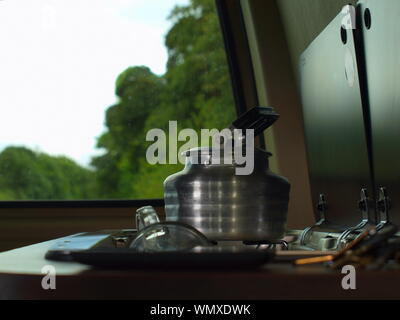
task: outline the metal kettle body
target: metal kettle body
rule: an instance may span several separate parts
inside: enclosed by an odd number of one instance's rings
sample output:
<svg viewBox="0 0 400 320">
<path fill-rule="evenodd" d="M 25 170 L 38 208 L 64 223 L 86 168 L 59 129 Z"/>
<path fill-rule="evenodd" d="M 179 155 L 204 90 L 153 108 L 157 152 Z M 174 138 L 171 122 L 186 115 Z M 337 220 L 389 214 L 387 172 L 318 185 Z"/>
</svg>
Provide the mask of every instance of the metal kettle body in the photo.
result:
<svg viewBox="0 0 400 320">
<path fill-rule="evenodd" d="M 254 149 L 254 171 L 248 175 L 236 175 L 236 164 L 213 164 L 195 161 L 201 152 L 203 156 L 212 157 L 212 148 L 198 148 L 186 151 L 186 163 L 183 170 L 168 177 L 164 183 L 165 208 L 167 220 L 184 222 L 194 227 L 207 236 L 210 240 L 221 241 L 229 240 L 244 241 L 277 240 L 283 238 L 286 225 L 290 186 L 289 182 L 285 178 L 271 172 L 268 167 L 268 158 L 271 154 L 260 149 Z"/>
</svg>

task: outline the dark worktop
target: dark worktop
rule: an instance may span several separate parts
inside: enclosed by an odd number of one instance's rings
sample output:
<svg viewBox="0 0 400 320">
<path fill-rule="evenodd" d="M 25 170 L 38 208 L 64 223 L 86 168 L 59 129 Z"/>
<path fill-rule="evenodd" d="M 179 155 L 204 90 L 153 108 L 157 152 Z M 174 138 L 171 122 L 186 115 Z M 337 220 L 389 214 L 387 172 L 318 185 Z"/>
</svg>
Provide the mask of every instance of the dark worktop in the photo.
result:
<svg viewBox="0 0 400 320">
<path fill-rule="evenodd" d="M 345 275 L 322 266 L 293 267 L 291 263 L 281 261 L 270 263 L 257 270 L 206 270 L 202 271 L 180 270 L 96 270 L 82 264 L 66 262 L 56 262 L 47 260 L 43 257 L 47 249 L 57 240 L 53 240 L 5 252 L 0 253 L 0 299 L 7 299 L 396 299 L 400 298 L 400 271 L 395 270 L 377 271 L 357 271 L 356 290 L 344 290 L 341 286 L 342 279 Z M 44 290 L 41 286 L 43 275 L 40 270 L 46 265 L 52 265 L 57 269 L 56 290 Z"/>
</svg>

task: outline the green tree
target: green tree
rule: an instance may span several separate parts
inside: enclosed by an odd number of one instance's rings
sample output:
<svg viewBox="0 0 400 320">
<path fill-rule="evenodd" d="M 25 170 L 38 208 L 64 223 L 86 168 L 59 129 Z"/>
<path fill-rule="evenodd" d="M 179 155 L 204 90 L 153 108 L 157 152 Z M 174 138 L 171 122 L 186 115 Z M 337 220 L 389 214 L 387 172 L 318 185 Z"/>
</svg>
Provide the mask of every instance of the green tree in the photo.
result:
<svg viewBox="0 0 400 320">
<path fill-rule="evenodd" d="M 162 77 L 157 77 L 146 67 L 132 67 L 123 72 L 117 80 L 116 91 L 119 100 L 118 104 L 109 108 L 106 117 L 107 132 L 99 138 L 98 146 L 105 149 L 105 154 L 94 159 L 92 164 L 97 168 L 100 187 L 105 197 L 131 197 L 161 197 L 163 193 L 163 181 L 168 175 L 181 169 L 182 165 L 151 165 L 146 162 L 145 155 L 146 149 L 152 142 L 145 142 L 145 133 L 154 128 L 168 129 L 168 122 L 175 119 L 178 123 L 178 129 L 191 128 L 198 130 L 202 128 L 214 128 L 221 129 L 229 125 L 234 118 L 234 106 L 225 52 L 213 0 L 192 0 L 189 6 L 176 6 L 168 19 L 174 24 L 167 34 L 165 41 L 168 53 L 167 73 Z"/>
<path fill-rule="evenodd" d="M 133 183 L 135 174 L 139 169 L 140 158 L 145 154 L 145 123 L 150 114 L 159 106 L 164 85 L 163 79 L 153 74 L 148 67 L 131 67 L 124 71 L 118 78 L 116 82 L 116 94 L 119 100 L 117 104 L 109 108 L 106 113 L 106 124 L 108 131 L 101 136 L 98 141 L 98 147 L 107 150 L 104 155 L 93 159 L 92 164 L 98 171 L 97 175 L 99 188 L 100 193 L 106 198 L 122 198 L 131 197 L 133 193 Z"/>
<path fill-rule="evenodd" d="M 71 160 L 65 157 L 53 157 L 43 153 L 38 153 L 23 147 L 8 147 L 0 153 L 0 200 L 18 200 L 57 199 L 83 199 L 92 198 L 96 195 L 95 182 L 95 176 L 93 171 L 81 167 Z"/>
<path fill-rule="evenodd" d="M 162 76 L 154 75 L 148 67 L 142 66 L 129 67 L 117 77 L 115 93 L 119 101 L 108 109 L 105 115 L 107 131 L 99 137 L 97 146 L 104 150 L 104 154 L 92 159 L 92 165 L 97 170 L 91 170 L 81 167 L 73 161 L 65 157 L 55 157 L 21 147 L 8 147 L 0 153 L 0 200 L 53 199 L 71 199 L 161 197 L 163 193 L 163 180 L 169 175 L 181 169 L 183 165 L 150 165 L 145 159 L 146 149 L 153 142 L 146 142 L 146 132 L 154 128 L 168 129 L 168 121 L 173 120 L 178 121 L 178 129 L 189 128 L 197 130 L 204 128 L 225 128 L 234 118 L 234 108 L 225 52 L 213 0 L 192 0 L 188 6 L 176 6 L 168 17 L 173 24 L 166 36 L 165 41 L 168 52 L 167 72 Z"/>
<path fill-rule="evenodd" d="M 190 5 L 176 7 L 168 18 L 175 23 L 166 36 L 166 45 L 168 49 L 169 56 L 166 76 L 168 97 L 167 104 L 175 106 L 175 118 L 183 121 L 187 118 L 186 125 L 195 129 L 208 128 L 216 128 L 221 129 L 229 125 L 234 118 L 234 105 L 223 41 L 216 12 L 214 0 L 192 0 Z"/>
<path fill-rule="evenodd" d="M 162 102 L 155 111 L 150 114 L 146 122 L 145 130 L 147 131 L 153 128 L 162 128 L 167 131 L 169 120 L 177 120 L 179 129 L 192 128 L 198 131 L 203 128 L 210 129 L 214 128 L 221 129 L 228 126 L 235 117 L 234 104 L 223 41 L 213 0 L 192 0 L 190 6 L 178 6 L 172 12 L 169 18 L 174 24 L 166 36 L 166 45 L 169 57 L 167 65 L 167 71 L 164 76 L 166 85 L 162 98 Z M 134 197 L 163 197 L 163 182 L 167 176 L 182 169 L 182 165 L 151 165 L 146 162 L 142 154 L 142 161 L 134 183 Z M 178 151 L 180 146 L 183 142 L 178 145 Z"/>
</svg>

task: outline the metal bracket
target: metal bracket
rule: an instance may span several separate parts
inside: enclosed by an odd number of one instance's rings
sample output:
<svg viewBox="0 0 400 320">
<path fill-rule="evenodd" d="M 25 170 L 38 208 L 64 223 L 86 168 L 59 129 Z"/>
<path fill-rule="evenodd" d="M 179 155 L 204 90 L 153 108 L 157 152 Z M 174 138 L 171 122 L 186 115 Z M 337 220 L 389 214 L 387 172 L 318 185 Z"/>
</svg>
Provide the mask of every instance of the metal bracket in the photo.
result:
<svg viewBox="0 0 400 320">
<path fill-rule="evenodd" d="M 303 230 L 303 232 L 301 233 L 299 241 L 300 245 L 305 245 L 305 242 L 307 234 L 314 228 L 321 225 L 326 222 L 326 218 L 325 213 L 328 207 L 325 195 L 321 193 L 320 195 L 319 193 L 319 199 L 317 205 L 317 211 L 319 212 L 320 216 L 320 220 L 316 223 L 314 225 L 310 226 Z"/>
<path fill-rule="evenodd" d="M 360 199 L 358 203 L 358 207 L 362 214 L 362 219 L 360 223 L 355 226 L 351 227 L 347 229 L 338 237 L 336 247 L 338 250 L 341 245 L 352 233 L 360 231 L 367 225 L 370 223 L 369 214 L 370 209 L 371 205 L 371 200 L 368 195 L 367 189 L 366 188 L 362 188 L 360 192 Z"/>
<path fill-rule="evenodd" d="M 379 214 L 380 221 L 379 222 L 376 228 L 378 230 L 384 227 L 385 225 L 390 224 L 389 213 L 389 212 L 391 208 L 391 200 L 385 187 L 380 187 L 379 189 L 379 193 L 377 203 L 377 207 Z"/>
</svg>

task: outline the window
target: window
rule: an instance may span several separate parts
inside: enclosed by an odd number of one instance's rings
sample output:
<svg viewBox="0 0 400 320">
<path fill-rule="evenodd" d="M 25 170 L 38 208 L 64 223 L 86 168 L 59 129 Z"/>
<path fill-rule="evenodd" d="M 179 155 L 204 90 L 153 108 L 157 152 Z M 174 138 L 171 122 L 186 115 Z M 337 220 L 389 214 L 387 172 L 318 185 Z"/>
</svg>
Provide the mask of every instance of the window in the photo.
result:
<svg viewBox="0 0 400 320">
<path fill-rule="evenodd" d="M 146 159 L 146 150 L 152 142 L 146 141 L 146 133 L 155 127 L 168 131 L 170 120 L 177 121 L 178 129 L 225 128 L 235 117 L 234 106 L 225 51 L 213 0 L 79 0 L 1 0 L 0 5 L 0 108 L 0 200 L 138 199 L 163 197 L 163 179 L 182 168 L 180 164 L 150 164 Z"/>
</svg>

